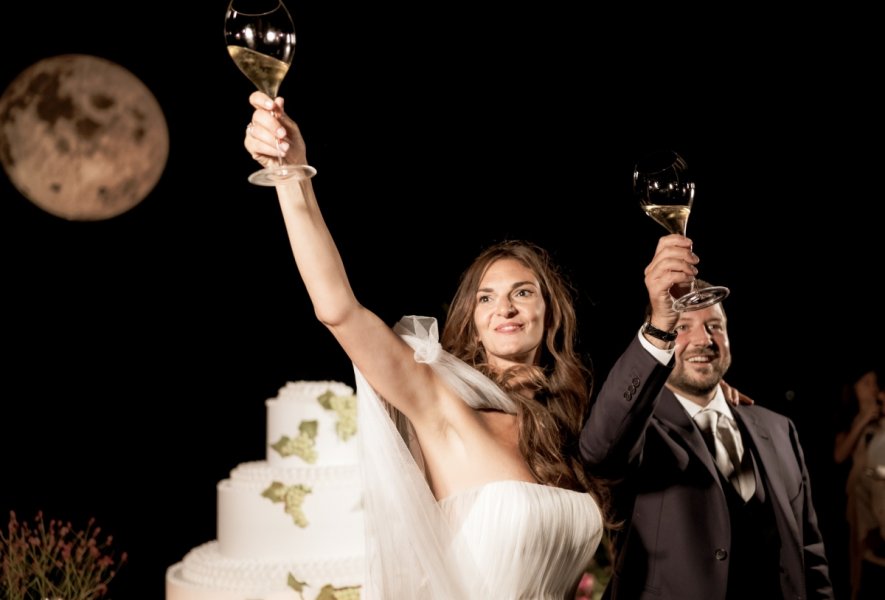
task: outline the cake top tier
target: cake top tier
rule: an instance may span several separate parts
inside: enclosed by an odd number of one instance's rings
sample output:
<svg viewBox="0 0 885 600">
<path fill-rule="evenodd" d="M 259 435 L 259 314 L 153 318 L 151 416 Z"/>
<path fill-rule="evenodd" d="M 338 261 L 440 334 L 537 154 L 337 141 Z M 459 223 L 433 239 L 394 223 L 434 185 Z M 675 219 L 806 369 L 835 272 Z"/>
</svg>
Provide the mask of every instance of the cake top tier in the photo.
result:
<svg viewBox="0 0 885 600">
<path fill-rule="evenodd" d="M 313 401 L 326 394 L 331 394 L 335 396 L 339 396 L 350 397 L 354 395 L 354 389 L 343 383 L 335 381 L 290 381 L 280 388 L 276 397 L 266 400 L 267 405 L 280 402 L 293 402 L 300 403 L 306 400 Z"/>
<path fill-rule="evenodd" d="M 280 389 L 277 396 L 266 401 L 267 411 L 267 459 L 272 466 L 290 468 L 328 465 L 353 464 L 357 462 L 356 442 L 355 438 L 357 433 L 356 400 L 353 389 L 346 384 L 334 381 L 297 381 L 288 383 Z"/>
</svg>

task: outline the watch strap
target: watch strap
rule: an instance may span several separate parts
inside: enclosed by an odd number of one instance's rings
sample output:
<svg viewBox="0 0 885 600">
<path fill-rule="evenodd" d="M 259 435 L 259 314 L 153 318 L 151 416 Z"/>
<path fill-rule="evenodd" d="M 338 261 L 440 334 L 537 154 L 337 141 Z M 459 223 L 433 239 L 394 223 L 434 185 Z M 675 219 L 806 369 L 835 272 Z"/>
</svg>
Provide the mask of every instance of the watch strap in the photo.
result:
<svg viewBox="0 0 885 600">
<path fill-rule="evenodd" d="M 675 341 L 678 335 L 676 332 L 669 332 L 659 329 L 652 325 L 650 321 L 647 321 L 644 326 L 642 331 L 651 336 L 665 342 L 671 342 Z"/>
</svg>

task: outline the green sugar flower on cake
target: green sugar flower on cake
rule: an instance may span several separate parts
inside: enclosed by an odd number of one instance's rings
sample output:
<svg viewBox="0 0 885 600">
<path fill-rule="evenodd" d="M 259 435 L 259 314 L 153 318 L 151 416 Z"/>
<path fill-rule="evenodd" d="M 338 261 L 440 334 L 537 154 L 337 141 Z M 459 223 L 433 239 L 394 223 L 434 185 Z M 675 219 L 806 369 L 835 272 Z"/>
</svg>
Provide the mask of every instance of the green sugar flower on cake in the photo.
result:
<svg viewBox="0 0 885 600">
<path fill-rule="evenodd" d="M 318 426 L 317 420 L 312 421 L 302 421 L 299 426 L 299 432 L 297 436 L 293 438 L 284 435 L 275 443 L 271 445 L 283 458 L 294 455 L 298 456 L 311 465 L 317 461 L 317 453 L 315 449 Z"/>
<path fill-rule="evenodd" d="M 302 509 L 302 505 L 305 498 L 308 494 L 312 492 L 311 488 L 301 484 L 297 484 L 288 486 L 280 482 L 273 482 L 273 484 L 260 494 L 274 502 L 280 502 L 284 503 L 286 513 L 292 516 L 294 523 L 298 526 L 303 528 L 307 527 L 309 523 Z"/>
<path fill-rule="evenodd" d="M 360 586 L 335 588 L 330 584 L 326 584 L 321 590 L 316 600 L 359 600 Z M 299 581 L 292 573 L 288 573 L 288 586 L 296 591 L 303 600 L 305 588 L 310 586 L 305 582 Z"/>
<path fill-rule="evenodd" d="M 342 441 L 346 441 L 351 437 L 357 433 L 357 409 L 356 398 L 354 395 L 344 396 L 337 396 L 330 389 L 317 398 L 320 404 L 327 410 L 333 410 L 337 415 L 339 420 L 336 424 L 336 432 L 338 436 Z"/>
<path fill-rule="evenodd" d="M 357 587 L 349 587 L 335 588 L 331 585 L 327 583 L 321 590 L 316 600 L 359 600 L 360 596 L 359 592 L 361 588 Z"/>
<path fill-rule="evenodd" d="M 303 599 L 304 588 L 309 586 L 306 582 L 299 581 L 292 573 L 288 573 L 288 586 L 295 590 L 298 593 L 299 597 Z"/>
</svg>

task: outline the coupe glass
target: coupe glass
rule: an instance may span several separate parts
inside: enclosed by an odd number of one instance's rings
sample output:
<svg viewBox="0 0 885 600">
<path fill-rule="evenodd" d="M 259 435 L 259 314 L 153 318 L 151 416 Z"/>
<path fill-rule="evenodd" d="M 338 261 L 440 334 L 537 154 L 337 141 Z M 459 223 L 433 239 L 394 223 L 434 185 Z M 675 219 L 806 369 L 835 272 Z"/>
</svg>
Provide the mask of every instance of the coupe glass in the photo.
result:
<svg viewBox="0 0 885 600">
<path fill-rule="evenodd" d="M 227 49 L 232 59 L 246 77 L 260 90 L 272 98 L 276 98 L 280 86 L 291 65 L 294 55 L 296 37 L 293 19 L 281 0 L 231 0 L 227 9 L 224 26 Z M 308 165 L 285 165 L 279 156 L 276 165 L 271 165 L 250 175 L 249 181 L 257 185 L 272 186 L 287 180 L 313 177 L 316 171 Z"/>
<path fill-rule="evenodd" d="M 692 209 L 695 195 L 695 183 L 689 179 L 686 161 L 676 152 L 668 150 L 656 152 L 646 156 L 637 162 L 634 169 L 633 190 L 644 212 L 670 232 L 685 235 L 689 216 Z M 673 304 L 674 310 L 681 312 L 702 309 L 722 301 L 729 293 L 729 289 L 722 286 L 714 286 L 698 289 L 696 280 L 693 280 L 689 292 L 675 299 Z"/>
</svg>

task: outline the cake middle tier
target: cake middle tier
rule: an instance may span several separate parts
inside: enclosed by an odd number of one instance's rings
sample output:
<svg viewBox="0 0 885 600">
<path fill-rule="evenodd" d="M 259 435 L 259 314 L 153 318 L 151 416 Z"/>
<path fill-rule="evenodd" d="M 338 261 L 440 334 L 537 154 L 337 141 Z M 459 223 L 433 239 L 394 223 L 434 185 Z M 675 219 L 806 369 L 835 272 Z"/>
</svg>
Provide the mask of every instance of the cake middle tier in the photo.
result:
<svg viewBox="0 0 885 600">
<path fill-rule="evenodd" d="M 361 483 L 358 466 L 327 466 L 283 469 L 269 466 L 266 460 L 242 463 L 232 470 L 229 478 L 221 481 L 217 487 L 217 535 L 220 554 L 232 558 L 286 557 L 318 559 L 346 555 L 361 555 L 364 547 L 364 527 Z"/>
</svg>

